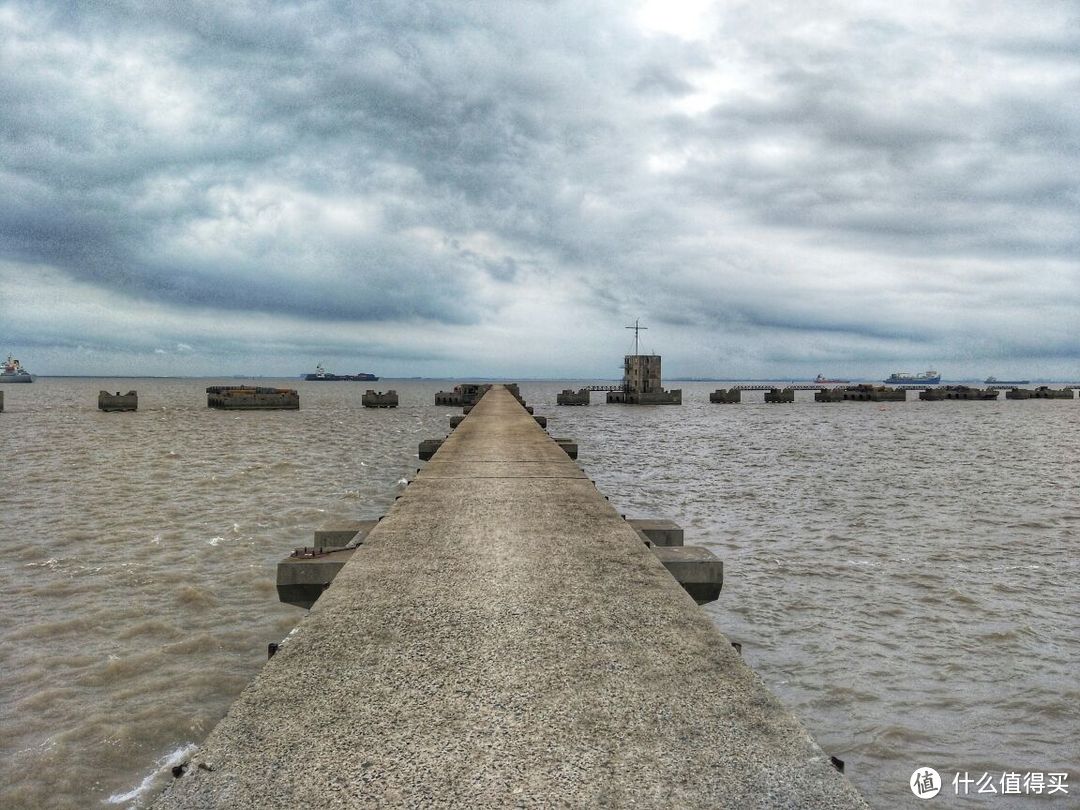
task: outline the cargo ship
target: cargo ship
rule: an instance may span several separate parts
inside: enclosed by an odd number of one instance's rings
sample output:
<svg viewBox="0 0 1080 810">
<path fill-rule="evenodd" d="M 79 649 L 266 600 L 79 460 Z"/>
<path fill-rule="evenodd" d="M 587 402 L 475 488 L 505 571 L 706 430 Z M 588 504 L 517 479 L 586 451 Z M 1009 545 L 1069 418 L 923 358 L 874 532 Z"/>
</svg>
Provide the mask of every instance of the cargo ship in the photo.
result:
<svg viewBox="0 0 1080 810">
<path fill-rule="evenodd" d="M 984 380 L 984 384 L 991 385 L 1004 385 L 1013 386 L 1030 384 L 1030 380 L 999 380 L 992 375 Z"/>
<path fill-rule="evenodd" d="M 851 382 L 851 380 L 826 378 L 823 374 L 818 374 L 814 380 L 814 384 L 846 384 Z"/>
<path fill-rule="evenodd" d="M 20 362 L 9 353 L 0 373 L 0 383 L 30 383 L 34 382 L 34 376 L 21 367 Z"/>
<path fill-rule="evenodd" d="M 352 375 L 340 375 L 326 372 L 321 364 L 317 364 L 315 372 L 302 375 L 302 378 L 306 381 L 378 381 L 379 377 L 369 373 L 360 373 Z"/>
<path fill-rule="evenodd" d="M 898 372 L 894 372 L 884 382 L 888 384 L 913 385 L 932 385 L 941 383 L 941 377 L 938 371 L 929 370 L 919 374 L 913 374 Z"/>
</svg>

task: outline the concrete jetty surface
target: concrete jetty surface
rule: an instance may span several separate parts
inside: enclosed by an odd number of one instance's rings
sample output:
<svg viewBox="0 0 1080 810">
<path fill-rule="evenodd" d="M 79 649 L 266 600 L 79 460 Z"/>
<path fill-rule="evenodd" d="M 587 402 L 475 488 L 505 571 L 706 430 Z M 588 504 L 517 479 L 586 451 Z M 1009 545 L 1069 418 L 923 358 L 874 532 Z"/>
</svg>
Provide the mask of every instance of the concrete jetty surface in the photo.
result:
<svg viewBox="0 0 1080 810">
<path fill-rule="evenodd" d="M 868 806 L 795 718 L 774 697 L 589 479 L 504 388 L 496 386 L 477 404 L 364 541 L 311 611 L 243 693 L 154 808 L 539 807 L 861 808 Z"/>
</svg>

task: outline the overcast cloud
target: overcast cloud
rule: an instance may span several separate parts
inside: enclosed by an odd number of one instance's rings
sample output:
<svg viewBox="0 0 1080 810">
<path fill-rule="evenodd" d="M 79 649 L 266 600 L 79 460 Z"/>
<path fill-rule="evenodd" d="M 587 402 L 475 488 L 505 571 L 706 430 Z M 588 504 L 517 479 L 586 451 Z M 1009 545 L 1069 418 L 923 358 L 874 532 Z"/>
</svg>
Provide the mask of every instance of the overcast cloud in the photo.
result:
<svg viewBox="0 0 1080 810">
<path fill-rule="evenodd" d="M 935 367 L 951 378 L 991 374 L 1080 379 L 1080 2 L 945 2 L 936 4 L 581 0 L 440 2 L 57 2 L 0 2 L 0 353 L 13 351 L 36 373 L 300 374 L 321 360 L 330 369 L 398 375 L 616 376 L 635 317 L 650 327 L 646 347 L 664 355 L 665 375 L 867 374 Z"/>
</svg>

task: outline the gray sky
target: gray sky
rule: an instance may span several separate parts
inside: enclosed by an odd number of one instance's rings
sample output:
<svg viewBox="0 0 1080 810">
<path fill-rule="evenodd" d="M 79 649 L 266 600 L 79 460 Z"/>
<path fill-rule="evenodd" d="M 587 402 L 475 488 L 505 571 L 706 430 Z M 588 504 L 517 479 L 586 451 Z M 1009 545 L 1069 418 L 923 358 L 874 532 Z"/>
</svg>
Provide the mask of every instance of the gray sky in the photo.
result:
<svg viewBox="0 0 1080 810">
<path fill-rule="evenodd" d="M 0 355 L 12 350 L 36 374 L 301 374 L 320 360 L 330 370 L 395 375 L 616 376 L 633 336 L 622 327 L 641 317 L 647 349 L 664 355 L 665 376 L 867 375 L 938 368 L 948 379 L 986 374 L 1080 379 L 1080 2 L 802 2 L 676 0 L 261 2 L 0 2 Z"/>
</svg>

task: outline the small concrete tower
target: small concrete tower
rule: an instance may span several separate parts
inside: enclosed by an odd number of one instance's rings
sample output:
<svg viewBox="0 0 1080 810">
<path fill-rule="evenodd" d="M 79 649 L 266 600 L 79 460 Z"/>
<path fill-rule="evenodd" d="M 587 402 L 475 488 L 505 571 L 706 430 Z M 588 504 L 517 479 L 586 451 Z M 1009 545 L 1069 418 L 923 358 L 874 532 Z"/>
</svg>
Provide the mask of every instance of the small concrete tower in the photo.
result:
<svg viewBox="0 0 1080 810">
<path fill-rule="evenodd" d="M 637 321 L 634 326 L 626 327 L 635 331 L 635 342 L 634 353 L 624 356 L 623 387 L 621 391 L 608 392 L 607 403 L 630 404 L 681 404 L 681 389 L 668 392 L 662 388 L 661 377 L 661 356 L 653 354 L 638 354 L 638 332 L 648 327 L 641 327 Z"/>
</svg>

